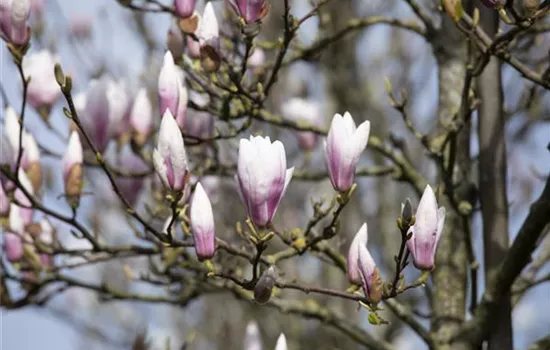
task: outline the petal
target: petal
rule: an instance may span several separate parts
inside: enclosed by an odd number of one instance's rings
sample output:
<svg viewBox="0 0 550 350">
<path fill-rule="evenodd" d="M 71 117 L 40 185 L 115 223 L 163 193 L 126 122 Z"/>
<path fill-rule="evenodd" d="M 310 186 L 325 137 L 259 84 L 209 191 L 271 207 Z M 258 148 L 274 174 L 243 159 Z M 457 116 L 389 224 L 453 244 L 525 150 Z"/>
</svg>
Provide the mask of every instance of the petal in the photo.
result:
<svg viewBox="0 0 550 350">
<path fill-rule="evenodd" d="M 288 350 L 286 338 L 284 334 L 282 333 L 281 333 L 277 340 L 275 348 L 275 350 Z"/>
<path fill-rule="evenodd" d="M 444 228 L 445 219 L 446 215 L 446 210 L 443 206 L 439 208 L 437 214 L 438 218 L 437 221 L 437 227 L 436 246 L 440 238 Z"/>
<path fill-rule="evenodd" d="M 437 231 L 437 203 L 435 195 L 430 185 L 427 185 L 419 203 L 415 216 L 416 218 L 415 225 L 415 233 L 420 241 L 431 240 L 431 235 Z"/>
<path fill-rule="evenodd" d="M 366 246 L 368 239 L 368 232 L 367 223 L 365 222 L 356 234 L 352 242 L 348 251 L 347 261 L 348 265 L 348 276 L 351 283 L 361 284 L 361 278 L 359 272 L 359 246 L 362 245 Z"/>
</svg>

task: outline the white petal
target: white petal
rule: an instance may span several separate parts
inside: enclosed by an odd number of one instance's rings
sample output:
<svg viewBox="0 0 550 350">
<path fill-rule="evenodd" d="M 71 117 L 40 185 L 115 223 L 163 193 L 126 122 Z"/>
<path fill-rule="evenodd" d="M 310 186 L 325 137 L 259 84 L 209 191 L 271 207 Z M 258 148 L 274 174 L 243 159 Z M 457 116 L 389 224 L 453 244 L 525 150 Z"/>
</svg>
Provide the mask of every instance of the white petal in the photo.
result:
<svg viewBox="0 0 550 350">
<path fill-rule="evenodd" d="M 130 118 L 133 128 L 139 132 L 144 134 L 148 134 L 150 130 L 152 122 L 152 105 L 150 101 L 145 88 L 141 88 L 138 92 L 134 101 L 132 109 Z"/>
<path fill-rule="evenodd" d="M 199 24 L 199 28 L 197 30 L 197 35 L 201 41 L 206 42 L 210 40 L 215 39 L 219 37 L 219 28 L 218 23 L 212 3 L 213 2 L 208 2 L 205 7 L 202 18 Z"/>
<path fill-rule="evenodd" d="M 83 153 L 80 138 L 77 132 L 73 131 L 70 136 L 66 151 L 63 157 L 62 163 L 63 165 L 63 172 L 65 178 L 71 169 L 75 164 L 81 164 L 83 161 Z"/>
<path fill-rule="evenodd" d="M 288 350 L 287 345 L 287 343 L 285 335 L 282 332 L 278 338 L 275 348 L 275 350 Z"/>
</svg>

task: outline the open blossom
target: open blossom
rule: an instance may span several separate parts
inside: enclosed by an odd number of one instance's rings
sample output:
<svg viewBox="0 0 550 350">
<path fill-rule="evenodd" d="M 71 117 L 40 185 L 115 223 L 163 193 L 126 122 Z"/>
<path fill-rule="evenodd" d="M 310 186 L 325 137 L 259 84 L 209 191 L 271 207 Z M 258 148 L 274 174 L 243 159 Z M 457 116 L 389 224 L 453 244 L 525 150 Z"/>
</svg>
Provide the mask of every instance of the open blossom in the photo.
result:
<svg viewBox="0 0 550 350">
<path fill-rule="evenodd" d="M 281 333 L 277 340 L 275 348 L 275 350 L 288 350 L 286 338 L 284 334 L 282 333 Z"/>
<path fill-rule="evenodd" d="M 83 159 L 82 148 L 79 136 L 77 132 L 73 131 L 70 136 L 67 148 L 63 158 L 63 174 L 65 193 L 70 204 L 76 206 L 81 193 L 82 183 L 82 163 Z"/>
<path fill-rule="evenodd" d="M 171 52 L 167 51 L 164 56 L 163 64 L 158 79 L 158 94 L 160 111 L 161 115 L 165 114 L 166 110 L 169 110 L 172 116 L 177 116 L 180 97 L 180 75 L 174 62 Z"/>
<path fill-rule="evenodd" d="M 174 4 L 176 13 L 179 17 L 184 18 L 186 18 L 192 16 L 194 12 L 196 4 L 196 0 L 174 0 Z"/>
<path fill-rule="evenodd" d="M 238 168 L 236 179 L 240 195 L 247 209 L 248 214 L 256 225 L 260 227 L 264 227 L 272 221 L 273 217 L 291 179 L 294 168 L 286 169 L 286 156 L 284 146 L 279 140 L 272 143 L 269 137 L 251 136 L 249 140 L 241 138 L 238 155 Z"/>
<path fill-rule="evenodd" d="M 0 0 L 0 35 L 8 42 L 18 45 L 22 45 L 27 42 L 30 34 L 30 29 L 28 25 L 28 21 L 31 10 L 31 5 L 30 0 Z"/>
<path fill-rule="evenodd" d="M 55 78 L 54 69 L 57 59 L 47 50 L 43 50 L 23 58 L 23 70 L 26 76 L 31 78 L 30 82 L 28 86 L 27 95 L 29 103 L 36 109 L 44 108 L 44 107 L 49 109 L 57 101 L 61 94 L 60 88 Z"/>
<path fill-rule="evenodd" d="M 130 122 L 133 132 L 133 138 L 136 144 L 142 146 L 146 143 L 149 136 L 151 135 L 152 131 L 153 114 L 151 101 L 150 101 L 145 88 L 141 88 L 136 95 L 130 114 Z"/>
<path fill-rule="evenodd" d="M 153 161 L 155 169 L 165 187 L 169 188 L 174 191 L 179 192 L 183 191 L 188 181 L 189 176 L 189 172 L 186 153 L 183 138 L 178 126 L 170 110 L 166 110 L 163 116 L 160 127 L 157 146 L 154 151 L 153 156 Z"/>
<path fill-rule="evenodd" d="M 364 121 L 358 128 L 350 115 L 347 111 L 343 116 L 336 114 L 333 119 L 331 125 L 325 145 L 325 153 L 331 182 L 335 190 L 342 192 L 350 189 L 353 185 L 356 167 L 361 154 L 364 150 L 368 141 L 370 130 L 370 121 Z"/>
<path fill-rule="evenodd" d="M 251 321 L 247 324 L 243 344 L 243 350 L 262 350 L 262 342 L 259 327 L 255 321 Z"/>
<path fill-rule="evenodd" d="M 195 251 L 199 260 L 203 260 L 213 258 L 215 251 L 215 229 L 214 218 L 211 203 L 207 195 L 199 181 L 196 186 L 191 205 L 190 215 L 191 229 L 193 235 Z"/>
<path fill-rule="evenodd" d="M 408 231 L 413 234 L 407 242 L 407 246 L 414 260 L 414 264 L 418 269 L 425 270 L 433 270 L 435 263 L 435 257 L 437 245 L 444 227 L 446 212 L 444 207 L 438 207 L 437 201 L 434 193 L 431 187 L 427 185 L 419 203 L 415 216 L 415 223 Z"/>
<path fill-rule="evenodd" d="M 359 270 L 359 246 L 367 246 L 368 238 L 368 230 L 367 223 L 364 223 L 356 234 L 350 246 L 347 259 L 348 277 L 350 281 L 355 284 L 360 285 L 362 282 Z"/>
<path fill-rule="evenodd" d="M 291 98 L 283 104 L 281 111 L 284 117 L 292 121 L 297 122 L 303 121 L 316 126 L 321 122 L 321 112 L 319 104 L 302 98 Z M 309 132 L 297 132 L 297 137 L 301 148 L 305 150 L 312 150 L 317 145 L 318 137 L 315 133 Z"/>
<path fill-rule="evenodd" d="M 249 24 L 257 21 L 262 19 L 268 13 L 269 5 L 266 0 L 228 0 L 230 4 L 238 15 L 243 18 L 245 22 Z"/>
</svg>

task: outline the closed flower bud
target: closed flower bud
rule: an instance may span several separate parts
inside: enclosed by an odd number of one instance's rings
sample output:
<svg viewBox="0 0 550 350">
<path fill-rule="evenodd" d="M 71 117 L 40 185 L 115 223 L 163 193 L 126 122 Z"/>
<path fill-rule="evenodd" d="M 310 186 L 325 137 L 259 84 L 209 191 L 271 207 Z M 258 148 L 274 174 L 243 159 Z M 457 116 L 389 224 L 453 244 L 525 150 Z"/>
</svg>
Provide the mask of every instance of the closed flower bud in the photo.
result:
<svg viewBox="0 0 550 350">
<path fill-rule="evenodd" d="M 256 226 L 263 227 L 271 222 L 276 212 L 278 206 L 292 177 L 294 167 L 286 169 L 286 156 L 284 146 L 279 140 L 272 143 L 269 137 L 251 136 L 249 140 L 241 138 L 238 155 L 238 166 L 236 180 L 241 198 L 246 207 L 248 214 Z"/>
<path fill-rule="evenodd" d="M 24 160 L 22 164 L 24 170 L 25 170 L 34 190 L 34 192 L 38 192 L 42 182 L 42 175 L 40 161 L 40 153 L 37 145 L 35 140 L 31 134 L 26 134 L 23 141 L 24 149 Z"/>
<path fill-rule="evenodd" d="M 196 4 L 196 0 L 174 0 L 175 11 L 178 16 L 182 18 L 186 18 L 192 16 L 194 12 Z"/>
<path fill-rule="evenodd" d="M 157 146 L 153 153 L 153 161 L 155 169 L 165 187 L 177 192 L 182 192 L 186 186 L 189 178 L 189 172 L 186 153 L 182 135 L 174 118 L 170 111 L 166 110 L 161 122 Z"/>
<path fill-rule="evenodd" d="M 176 122 L 181 131 L 184 128 L 187 117 L 188 107 L 188 94 L 187 87 L 180 83 L 179 92 L 179 99 L 178 104 L 177 115 L 175 116 Z M 185 82 L 183 70 L 178 67 L 179 78 L 181 83 Z"/>
<path fill-rule="evenodd" d="M 321 114 L 320 107 L 317 103 L 300 98 L 292 98 L 283 104 L 281 111 L 284 117 L 289 120 L 296 122 L 306 122 L 316 126 L 320 125 L 321 119 Z M 309 132 L 297 132 L 297 137 L 301 148 L 306 151 L 314 149 L 317 144 L 318 137 L 315 133 Z"/>
<path fill-rule="evenodd" d="M 219 38 L 219 27 L 212 3 L 213 2 L 208 2 L 205 7 L 203 15 L 199 23 L 199 26 L 197 30 L 197 36 L 199 39 L 201 62 L 203 69 L 207 72 L 213 72 L 218 70 L 220 65 Z"/>
<path fill-rule="evenodd" d="M 264 0 L 229 0 L 229 3 L 233 8 L 239 17 L 243 18 L 244 22 L 248 24 L 261 20 L 262 18 L 266 16 L 269 9 L 269 4 Z"/>
<path fill-rule="evenodd" d="M 160 111 L 161 115 L 165 114 L 166 110 L 169 110 L 172 116 L 177 116 L 180 97 L 180 75 L 175 64 L 171 52 L 167 51 L 164 57 L 163 65 L 160 72 L 158 80 L 158 94 Z"/>
<path fill-rule="evenodd" d="M 331 125 L 325 145 L 325 153 L 331 182 L 335 190 L 342 192 L 349 190 L 353 185 L 356 167 L 361 154 L 367 145 L 370 131 L 370 121 L 364 121 L 358 128 L 350 115 L 347 111 L 343 116 L 336 114 L 333 119 Z"/>
<path fill-rule="evenodd" d="M 48 50 L 43 50 L 24 58 L 23 63 L 23 69 L 25 76 L 31 78 L 27 91 L 27 97 L 31 106 L 37 110 L 45 110 L 49 113 L 50 108 L 52 107 L 61 95 L 61 90 L 55 78 L 54 69 L 57 60 Z"/>
<path fill-rule="evenodd" d="M 275 348 L 275 350 L 288 350 L 286 338 L 284 334 L 282 333 L 281 333 L 277 340 Z"/>
<path fill-rule="evenodd" d="M 243 350 L 262 350 L 262 342 L 259 328 L 256 322 L 250 321 L 247 325 L 243 343 Z"/>
<path fill-rule="evenodd" d="M 79 136 L 77 132 L 73 131 L 70 136 L 67 148 L 63 158 L 63 175 L 65 190 L 65 194 L 70 205 L 74 207 L 78 206 L 78 203 L 82 187 L 82 163 L 83 159 L 82 148 Z"/>
<path fill-rule="evenodd" d="M 190 36 L 186 36 L 186 52 L 189 57 L 193 59 L 199 59 L 201 56 L 200 50 L 200 46 L 199 42 L 194 39 Z"/>
<path fill-rule="evenodd" d="M 16 45 L 24 45 L 29 40 L 30 30 L 28 23 L 31 10 L 31 5 L 30 0 L 2 0 L 0 3 L 0 35 L 8 42 L 10 42 Z"/>
<path fill-rule="evenodd" d="M 422 196 L 415 215 L 415 224 L 410 228 L 408 233 L 413 235 L 407 242 L 407 246 L 413 258 L 415 267 L 421 270 L 432 270 L 435 265 L 435 257 L 437 245 L 444 227 L 445 218 L 446 212 L 444 207 L 438 207 L 437 201 L 434 192 L 428 184 Z"/>
<path fill-rule="evenodd" d="M 407 198 L 405 202 L 401 204 L 401 216 L 404 221 L 404 223 L 410 223 L 412 219 L 413 215 L 413 211 L 411 202 L 409 198 Z"/>
<path fill-rule="evenodd" d="M 209 199 L 200 182 L 196 186 L 191 205 L 190 217 L 191 223 L 191 230 L 193 235 L 195 251 L 198 259 L 201 261 L 212 258 L 215 253 L 215 229 L 214 218 L 211 204 Z"/>
<path fill-rule="evenodd" d="M 364 293 L 370 302 L 375 304 L 381 301 L 383 294 L 383 283 L 378 269 L 373 259 L 366 246 L 362 245 L 359 245 L 359 272 L 361 279 Z"/>
<path fill-rule="evenodd" d="M 277 275 L 273 265 L 271 266 L 266 270 L 265 270 L 256 283 L 254 290 L 254 297 L 257 302 L 261 304 L 268 302 L 271 296 L 273 288 L 275 285 Z"/>
<path fill-rule="evenodd" d="M 362 282 L 359 270 L 359 247 L 362 246 L 366 247 L 368 240 L 368 232 L 367 223 L 364 223 L 356 234 L 350 246 L 347 259 L 348 277 L 349 281 L 360 286 Z"/>
<path fill-rule="evenodd" d="M 150 101 L 145 88 L 141 88 L 135 98 L 130 115 L 130 122 L 133 132 L 133 141 L 139 146 L 143 146 L 147 141 L 152 132 L 152 121 L 153 114 L 151 101 Z"/>
</svg>

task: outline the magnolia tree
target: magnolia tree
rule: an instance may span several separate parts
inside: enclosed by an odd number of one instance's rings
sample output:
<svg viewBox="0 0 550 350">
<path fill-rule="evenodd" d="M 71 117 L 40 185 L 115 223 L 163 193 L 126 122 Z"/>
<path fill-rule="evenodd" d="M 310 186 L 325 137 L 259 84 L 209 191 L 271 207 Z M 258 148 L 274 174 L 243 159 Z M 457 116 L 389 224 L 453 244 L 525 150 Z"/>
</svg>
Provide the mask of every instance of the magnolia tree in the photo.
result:
<svg viewBox="0 0 550 350">
<path fill-rule="evenodd" d="M 549 348 L 549 313 L 511 313 L 525 301 L 548 304 L 547 263 L 550 259 L 550 181 L 547 174 L 550 106 L 549 1 L 455 1 L 251 0 L 203 1 L 118 0 L 104 5 L 126 15 L 113 33 L 130 26 L 147 56 L 139 74 L 123 73 L 112 64 L 128 65 L 133 58 L 94 51 L 93 38 L 102 18 L 72 17 L 65 36 L 49 36 L 50 22 L 63 16 L 46 11 L 56 6 L 54 1 L 2 0 L 0 26 L 5 47 L 2 71 L 14 71 L 14 79 L 2 79 L 3 112 L 1 148 L 0 208 L 2 235 L 0 300 L 4 311 L 38 306 L 91 331 L 104 348 L 274 349 L 481 349 Z M 51 47 L 66 40 L 79 65 L 93 60 L 94 68 L 76 75 L 62 52 Z M 160 335 L 143 330 L 155 328 L 147 318 L 159 308 L 172 320 Z M 164 23 L 162 41 L 154 33 Z"/>
</svg>

